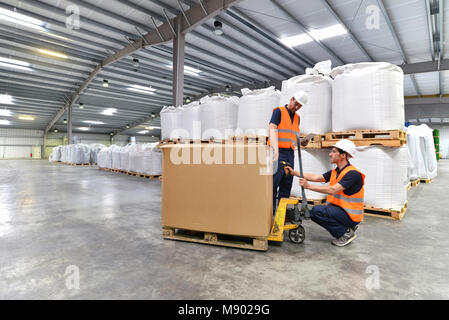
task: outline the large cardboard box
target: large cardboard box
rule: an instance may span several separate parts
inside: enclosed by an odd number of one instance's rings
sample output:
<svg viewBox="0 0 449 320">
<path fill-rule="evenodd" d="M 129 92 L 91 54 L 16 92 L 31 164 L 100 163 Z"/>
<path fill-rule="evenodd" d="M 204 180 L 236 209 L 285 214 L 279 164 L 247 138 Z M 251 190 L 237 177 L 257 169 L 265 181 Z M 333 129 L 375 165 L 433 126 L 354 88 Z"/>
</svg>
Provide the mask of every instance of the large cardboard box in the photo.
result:
<svg viewBox="0 0 449 320">
<path fill-rule="evenodd" d="M 267 146 L 262 144 L 249 144 L 239 143 L 235 144 L 200 143 L 196 144 L 171 144 L 160 147 L 163 151 L 162 217 L 162 225 L 168 227 L 215 233 L 256 237 L 263 237 L 268 236 L 272 221 L 272 170 Z"/>
</svg>

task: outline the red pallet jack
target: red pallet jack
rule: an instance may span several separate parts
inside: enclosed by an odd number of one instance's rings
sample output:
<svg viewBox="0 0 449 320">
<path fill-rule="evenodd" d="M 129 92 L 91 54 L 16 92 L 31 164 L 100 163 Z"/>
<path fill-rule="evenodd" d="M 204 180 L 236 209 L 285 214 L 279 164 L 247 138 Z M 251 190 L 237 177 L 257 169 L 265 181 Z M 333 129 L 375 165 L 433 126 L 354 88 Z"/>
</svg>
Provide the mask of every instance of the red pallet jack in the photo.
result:
<svg viewBox="0 0 449 320">
<path fill-rule="evenodd" d="M 302 243 L 305 239 L 305 230 L 301 222 L 306 219 L 310 219 L 310 211 L 308 207 L 304 188 L 301 187 L 302 197 L 301 206 L 298 199 L 284 198 L 280 199 L 277 210 L 275 215 L 273 225 L 268 240 L 278 242 L 283 242 L 284 231 L 289 230 L 289 238 L 291 242 L 298 244 Z M 300 138 L 299 134 L 297 134 L 297 146 L 298 158 L 300 173 L 300 177 L 303 178 L 303 173 Z M 281 165 L 293 167 L 290 163 L 281 162 Z M 291 217 L 292 221 L 286 221 L 286 216 Z"/>
</svg>

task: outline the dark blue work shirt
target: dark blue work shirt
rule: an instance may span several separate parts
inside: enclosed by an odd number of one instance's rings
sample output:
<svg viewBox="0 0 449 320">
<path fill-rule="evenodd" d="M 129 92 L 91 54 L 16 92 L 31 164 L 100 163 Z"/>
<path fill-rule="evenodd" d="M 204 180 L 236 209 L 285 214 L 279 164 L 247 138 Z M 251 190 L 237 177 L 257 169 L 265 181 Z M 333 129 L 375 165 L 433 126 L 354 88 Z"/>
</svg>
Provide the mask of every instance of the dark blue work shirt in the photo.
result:
<svg viewBox="0 0 449 320">
<path fill-rule="evenodd" d="M 354 194 L 360 191 L 363 186 L 363 180 L 362 175 L 358 172 L 353 170 L 349 172 L 340 180 L 339 184 L 343 186 L 344 190 L 343 193 L 349 196 Z M 326 182 L 329 182 L 331 176 L 332 170 L 323 174 L 323 176 Z M 337 178 L 341 172 L 341 171 L 351 164 L 348 163 L 345 167 L 340 170 L 337 166 L 336 170 L 337 172 Z"/>
<path fill-rule="evenodd" d="M 281 110 L 278 108 L 273 111 L 272 116 L 270 122 L 271 123 L 275 124 L 278 127 L 281 121 Z M 279 148 L 279 153 L 290 154 L 288 155 L 293 154 L 294 150 L 290 148 Z M 291 112 L 287 107 L 287 103 L 285 106 L 286 107 L 291 119 L 292 124 L 294 120 L 295 112 Z"/>
</svg>

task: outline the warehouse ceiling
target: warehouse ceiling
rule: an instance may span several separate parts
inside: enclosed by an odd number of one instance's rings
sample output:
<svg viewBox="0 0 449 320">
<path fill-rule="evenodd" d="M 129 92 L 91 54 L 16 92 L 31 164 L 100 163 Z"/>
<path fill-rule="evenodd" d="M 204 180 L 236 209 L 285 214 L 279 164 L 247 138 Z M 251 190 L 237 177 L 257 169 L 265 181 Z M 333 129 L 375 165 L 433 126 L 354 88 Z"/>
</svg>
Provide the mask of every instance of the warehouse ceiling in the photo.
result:
<svg viewBox="0 0 449 320">
<path fill-rule="evenodd" d="M 332 59 L 333 66 L 364 61 L 385 61 L 400 65 L 449 59 L 449 32 L 443 32 L 449 18 L 449 4 L 441 10 L 443 0 L 242 0 L 216 17 L 197 27 L 186 36 L 185 57 L 185 99 L 192 99 L 220 89 L 232 91 L 239 87 L 269 85 L 305 72 L 303 69 L 323 60 Z M 157 26 L 181 13 L 180 4 L 184 11 L 200 1 L 189 0 L 0 0 L 0 126 L 19 128 L 45 129 L 101 61 L 137 40 L 154 28 L 152 16 Z M 73 104 L 73 132 L 107 133 L 118 130 L 127 134 L 161 135 L 159 113 L 163 106 L 172 104 L 172 43 L 144 48 L 103 68 Z M 421 98 L 429 96 L 442 98 L 449 93 L 449 71 L 433 71 L 405 75 L 404 95 Z M 63 114 L 50 130 L 65 131 L 67 114 Z M 214 32 L 214 20 L 222 23 L 222 36 Z M 435 118 L 428 121 L 441 122 L 445 119 Z"/>
</svg>

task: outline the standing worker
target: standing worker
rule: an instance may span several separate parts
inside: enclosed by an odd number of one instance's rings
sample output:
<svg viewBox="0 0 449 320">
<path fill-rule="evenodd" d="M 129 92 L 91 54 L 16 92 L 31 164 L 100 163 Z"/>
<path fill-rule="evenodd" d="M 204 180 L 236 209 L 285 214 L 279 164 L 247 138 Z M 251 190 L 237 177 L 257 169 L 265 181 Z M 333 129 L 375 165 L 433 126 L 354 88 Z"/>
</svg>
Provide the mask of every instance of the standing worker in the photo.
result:
<svg viewBox="0 0 449 320">
<path fill-rule="evenodd" d="M 283 161 L 294 165 L 294 150 L 297 138 L 296 136 L 299 131 L 300 118 L 296 112 L 308 101 L 308 94 L 304 91 L 297 91 L 285 106 L 274 108 L 269 126 L 270 130 L 270 145 L 274 150 L 274 160 L 279 162 Z M 277 170 L 273 176 L 273 211 L 276 212 L 276 199 L 289 198 L 294 177 L 286 175 L 282 167 L 278 165 Z M 308 141 L 304 140 L 300 145 L 306 146 Z"/>
<path fill-rule="evenodd" d="M 328 194 L 327 199 L 327 204 L 314 206 L 311 211 L 310 216 L 312 220 L 327 230 L 335 239 L 331 242 L 337 246 L 344 246 L 353 241 L 356 237 L 355 231 L 359 223 L 363 220 L 364 200 L 364 187 L 365 175 L 348 162 L 349 159 L 353 157 L 357 148 L 351 140 L 343 139 L 336 143 L 329 155 L 333 164 L 336 164 L 336 168 L 321 175 L 317 174 L 304 173 L 304 179 L 300 178 L 299 182 L 302 187 L 317 192 Z M 320 182 L 329 182 L 329 186 L 310 185 L 307 181 Z M 299 177 L 299 172 L 295 171 L 289 167 L 285 168 L 286 173 Z"/>
</svg>

